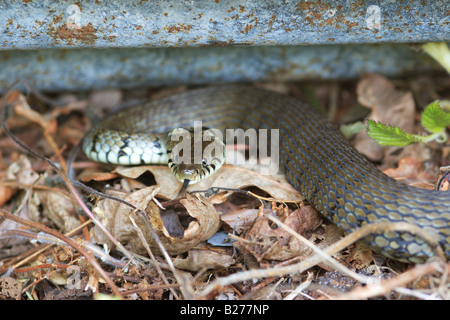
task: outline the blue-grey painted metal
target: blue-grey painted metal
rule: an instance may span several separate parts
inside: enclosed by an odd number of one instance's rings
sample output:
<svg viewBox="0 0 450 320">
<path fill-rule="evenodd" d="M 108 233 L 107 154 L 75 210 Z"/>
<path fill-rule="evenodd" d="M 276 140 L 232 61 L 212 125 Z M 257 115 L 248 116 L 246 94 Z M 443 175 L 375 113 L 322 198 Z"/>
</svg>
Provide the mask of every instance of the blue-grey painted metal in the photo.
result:
<svg viewBox="0 0 450 320">
<path fill-rule="evenodd" d="M 409 0 L 398 1 L 330 0 L 276 0 L 257 1 L 217 0 L 150 0 L 94 1 L 4 0 L 0 2 L 0 50 L 25 49 L 93 47 L 98 48 L 229 46 L 240 45 L 253 46 L 272 45 L 336 44 L 363 43 L 406 42 L 450 41 L 450 2 L 446 0 L 425 1 Z"/>
<path fill-rule="evenodd" d="M 412 50 L 409 45 L 399 44 L 371 45 L 362 44 L 345 46 L 337 45 L 268 47 L 229 47 L 183 48 L 121 49 L 93 49 L 0 51 L 0 90 L 4 89 L 17 78 L 25 80 L 39 90 L 51 91 L 70 90 L 87 90 L 111 87 L 127 88 L 184 84 L 210 84 L 228 82 L 272 81 L 276 80 L 285 81 L 313 79 L 354 79 L 367 72 L 374 72 L 390 76 L 400 76 L 434 70 L 442 70 L 440 66 L 420 50 Z"/>
</svg>

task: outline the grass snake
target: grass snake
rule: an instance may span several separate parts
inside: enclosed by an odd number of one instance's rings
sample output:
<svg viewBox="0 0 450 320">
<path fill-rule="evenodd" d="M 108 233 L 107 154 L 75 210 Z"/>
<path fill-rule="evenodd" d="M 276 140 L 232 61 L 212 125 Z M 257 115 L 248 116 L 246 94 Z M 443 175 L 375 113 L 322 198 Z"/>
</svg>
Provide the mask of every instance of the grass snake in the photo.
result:
<svg viewBox="0 0 450 320">
<path fill-rule="evenodd" d="M 126 164 L 147 164 L 167 161 L 164 155 L 166 151 L 160 134 L 165 134 L 176 127 L 190 128 L 194 120 L 201 120 L 206 127 L 221 129 L 236 128 L 279 129 L 279 147 L 280 165 L 284 170 L 289 182 L 297 189 L 325 216 L 348 232 L 368 223 L 383 222 L 408 222 L 418 226 L 438 241 L 448 260 L 450 256 L 450 193 L 412 187 L 389 177 L 383 173 L 352 147 L 346 139 L 318 112 L 295 98 L 250 86 L 236 85 L 226 85 L 190 90 L 125 108 L 105 118 L 94 126 L 83 141 L 83 150 L 88 157 L 99 162 Z M 406 231 L 386 231 L 368 235 L 365 239 L 374 250 L 394 259 L 406 262 L 423 262 L 433 255 L 432 249 L 424 240 Z"/>
</svg>

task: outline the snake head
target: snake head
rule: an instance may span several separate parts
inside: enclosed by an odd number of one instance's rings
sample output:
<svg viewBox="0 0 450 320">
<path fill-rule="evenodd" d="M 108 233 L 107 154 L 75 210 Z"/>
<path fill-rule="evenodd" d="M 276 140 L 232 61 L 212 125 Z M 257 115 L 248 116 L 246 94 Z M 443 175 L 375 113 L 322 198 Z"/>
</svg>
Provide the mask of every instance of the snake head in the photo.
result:
<svg viewBox="0 0 450 320">
<path fill-rule="evenodd" d="M 200 135 L 196 136 L 193 132 L 183 129 L 175 129 L 169 134 L 169 138 L 167 144 L 168 148 L 168 165 L 177 179 L 184 183 L 187 179 L 192 184 L 205 179 L 215 172 L 221 167 L 225 160 L 225 145 L 223 142 L 222 137 L 209 130 L 203 130 Z M 172 134 L 179 134 L 181 133 L 185 136 L 181 142 L 171 140 Z"/>
<path fill-rule="evenodd" d="M 202 159 L 201 164 L 190 164 L 180 163 L 176 164 L 170 161 L 169 162 L 169 166 L 176 178 L 182 182 L 189 180 L 191 185 L 205 179 L 218 170 L 222 166 L 224 159 L 213 157 L 210 158 L 206 157 Z"/>
</svg>

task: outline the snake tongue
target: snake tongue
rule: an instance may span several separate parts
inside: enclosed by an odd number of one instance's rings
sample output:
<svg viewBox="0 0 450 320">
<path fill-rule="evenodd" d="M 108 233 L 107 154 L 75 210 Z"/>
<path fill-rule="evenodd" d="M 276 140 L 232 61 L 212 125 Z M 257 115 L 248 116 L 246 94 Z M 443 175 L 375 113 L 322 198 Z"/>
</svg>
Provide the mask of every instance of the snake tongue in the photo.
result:
<svg viewBox="0 0 450 320">
<path fill-rule="evenodd" d="M 187 188 L 189 185 L 191 181 L 188 179 L 184 179 L 183 184 L 178 193 L 175 199 L 178 199 L 184 197 L 186 193 L 187 189 Z"/>
</svg>

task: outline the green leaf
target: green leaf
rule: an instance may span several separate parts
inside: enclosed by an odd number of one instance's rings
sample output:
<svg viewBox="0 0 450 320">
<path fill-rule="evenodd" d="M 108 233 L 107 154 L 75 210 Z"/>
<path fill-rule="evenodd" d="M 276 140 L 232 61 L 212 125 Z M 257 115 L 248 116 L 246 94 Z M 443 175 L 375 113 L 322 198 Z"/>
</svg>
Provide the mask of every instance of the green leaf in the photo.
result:
<svg viewBox="0 0 450 320">
<path fill-rule="evenodd" d="M 450 125 L 450 113 L 447 112 L 441 109 L 439 105 L 439 101 L 434 101 L 425 108 L 422 114 L 421 121 L 423 126 L 427 131 L 435 133 L 444 131 L 442 130 Z"/>
<path fill-rule="evenodd" d="M 381 123 L 372 120 L 368 120 L 368 127 L 367 132 L 369 136 L 373 139 L 379 144 L 385 146 L 396 146 L 400 147 L 419 142 L 423 140 L 421 136 L 411 134 L 406 132 L 399 127 L 387 126 Z"/>
<path fill-rule="evenodd" d="M 442 43 L 427 43 L 422 46 L 423 50 L 426 52 L 437 61 L 450 73 L 450 51 L 446 43 L 444 42 L 440 42 Z"/>
</svg>

